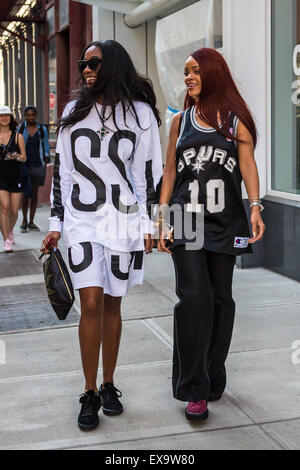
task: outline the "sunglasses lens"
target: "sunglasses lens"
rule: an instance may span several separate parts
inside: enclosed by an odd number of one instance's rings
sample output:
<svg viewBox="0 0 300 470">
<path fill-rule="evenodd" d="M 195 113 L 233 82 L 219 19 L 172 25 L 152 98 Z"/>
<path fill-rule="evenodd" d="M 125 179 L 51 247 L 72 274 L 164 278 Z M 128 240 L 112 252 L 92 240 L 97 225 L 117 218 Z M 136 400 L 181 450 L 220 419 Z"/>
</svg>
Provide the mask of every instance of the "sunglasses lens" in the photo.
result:
<svg viewBox="0 0 300 470">
<path fill-rule="evenodd" d="M 86 67 L 87 65 L 87 61 L 83 60 L 79 60 L 78 62 L 78 66 L 80 73 L 82 73 Z"/>
<path fill-rule="evenodd" d="M 80 73 L 84 73 L 83 72 L 87 66 L 92 70 L 96 70 L 98 66 L 102 61 L 102 59 L 98 58 L 93 58 L 89 60 L 79 60 L 78 62 L 78 66 Z"/>
<path fill-rule="evenodd" d="M 95 58 L 93 58 L 88 61 L 89 68 L 94 71 L 95 70 L 96 70 L 98 66 L 101 62 L 101 59 Z"/>
</svg>

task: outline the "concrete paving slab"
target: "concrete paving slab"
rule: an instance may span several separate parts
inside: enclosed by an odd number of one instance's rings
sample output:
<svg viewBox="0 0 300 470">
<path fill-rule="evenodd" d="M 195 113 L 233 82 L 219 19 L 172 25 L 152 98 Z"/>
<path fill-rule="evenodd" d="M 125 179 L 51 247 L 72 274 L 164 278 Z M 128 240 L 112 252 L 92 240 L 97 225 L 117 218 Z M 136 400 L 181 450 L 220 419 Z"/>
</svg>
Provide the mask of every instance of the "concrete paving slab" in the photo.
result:
<svg viewBox="0 0 300 470">
<path fill-rule="evenodd" d="M 18 285 L 13 288 L 10 286 L 1 286 L 0 297 L 0 305 L 21 304 L 28 302 L 39 302 L 47 300 L 48 301 L 47 293 L 44 282 L 43 283 L 25 284 Z"/>
<path fill-rule="evenodd" d="M 62 321 L 58 319 L 48 299 L 44 301 L 30 302 L 4 305 L 0 305 L 0 332 L 18 331 L 28 329 L 37 329 L 59 325 L 61 327 Z M 64 321 L 64 325 L 69 324 L 77 324 L 79 317 L 75 309 L 72 307 L 67 317 Z"/>
<path fill-rule="evenodd" d="M 49 223 L 48 219 L 50 216 L 50 206 L 44 205 L 37 209 L 36 217 L 35 222 L 42 231 L 38 232 L 29 231 L 25 233 L 21 233 L 19 228 L 21 224 L 22 220 L 22 213 L 19 209 L 18 219 L 14 229 L 15 244 L 13 248 L 15 251 L 30 250 L 34 248 L 38 248 L 41 246 L 41 242 L 44 236 L 48 231 Z M 3 246 L 1 241 L 0 248 L 0 252 L 2 252 Z"/>
<path fill-rule="evenodd" d="M 293 420 L 280 422 L 262 425 L 261 428 L 264 430 L 274 439 L 285 449 L 292 450 L 300 450 L 300 419 Z"/>
<path fill-rule="evenodd" d="M 293 350 L 290 348 L 257 352 L 248 352 L 234 353 L 230 354 L 227 363 L 228 388 L 232 394 L 232 399 L 236 405 L 243 409 L 255 423 L 262 423 L 285 420 L 295 418 L 300 418 L 300 365 L 292 365 L 291 358 Z"/>
<path fill-rule="evenodd" d="M 299 319 L 300 305 L 277 305 L 253 308 L 248 308 L 238 307 L 236 313 L 235 324 L 230 352 L 252 350 L 260 350 L 272 348 L 289 348 L 295 339 L 300 338 L 300 324 Z"/>
<path fill-rule="evenodd" d="M 94 432 L 84 433 L 77 428 L 77 419 L 79 408 L 77 393 L 79 394 L 82 386 L 81 377 L 75 374 L 61 376 L 41 377 L 23 382 L 18 388 L 14 382 L 2 383 L 0 408 L 1 422 L 0 437 L 1 449 L 53 449 L 78 447 L 86 445 L 112 444 L 124 441 L 147 438 L 154 438 L 159 440 L 161 436 L 166 436 L 185 433 L 193 433 L 227 427 L 236 427 L 252 424 L 251 420 L 225 397 L 222 401 L 211 406 L 210 418 L 204 422 L 196 423 L 186 421 L 184 413 L 185 404 L 171 399 L 171 392 L 170 363 L 118 367 L 117 372 L 117 385 L 123 393 L 124 414 L 117 417 L 109 417 L 100 412 L 100 426 Z"/>
<path fill-rule="evenodd" d="M 249 269 L 241 269 L 235 268 L 234 272 L 233 289 L 233 296 L 236 302 L 239 307 L 259 307 L 271 305 L 294 304 L 300 304 L 300 283 L 278 274 L 261 268 Z"/>
<path fill-rule="evenodd" d="M 78 337 L 78 328 L 70 327 L 13 334 L 1 335 L 0 339 L 6 344 L 6 365 L 0 365 L 0 383 L 12 379 L 31 377 L 35 375 L 75 372 L 82 374 L 81 360 Z M 170 349 L 158 338 L 140 321 L 128 321 L 123 323 L 123 327 L 118 361 L 118 365 L 125 365 L 170 360 L 171 356 Z"/>
<path fill-rule="evenodd" d="M 21 276 L 33 274 L 42 274 L 42 267 L 41 263 L 37 260 L 31 251 L 23 251 L 15 253 L 14 252 L 6 254 L 4 253 L 0 254 L 0 278 L 5 278 L 17 276 Z"/>
<path fill-rule="evenodd" d="M 290 347 L 295 339 L 300 337 L 300 332 L 299 313 L 300 309 L 298 305 L 277 305 L 273 306 L 252 308 L 246 308 L 237 306 L 232 340 L 230 348 L 230 352 L 235 352 L 253 350 L 260 350 L 282 348 Z M 161 328 L 172 338 L 173 334 L 173 315 L 152 319 Z"/>
<path fill-rule="evenodd" d="M 294 304 L 300 304 L 300 283 L 262 268 L 248 269 L 243 269 L 235 268 L 233 280 L 233 296 L 238 307 L 258 307 L 271 305 Z M 179 301 L 175 293 L 175 280 L 173 263 L 170 255 L 161 253 L 155 251 L 146 258 L 146 280 L 162 294 L 167 296 L 175 303 Z"/>
<path fill-rule="evenodd" d="M 158 252 L 155 248 L 151 254 L 146 256 L 145 259 L 145 280 L 157 290 L 161 294 L 165 296 L 170 299 L 173 305 L 179 300 L 175 292 L 175 276 L 174 267 L 171 256 L 167 254 Z"/>
<path fill-rule="evenodd" d="M 179 452 L 182 450 L 278 450 L 283 449 L 258 426 L 247 426 L 228 429 L 206 431 L 176 435 L 165 437 L 160 437 L 159 439 L 153 438 L 148 439 L 122 442 L 115 444 L 107 444 L 83 447 L 78 447 L 77 450 L 109 450 L 113 451 L 128 450 L 175 450 Z"/>
<path fill-rule="evenodd" d="M 122 315 L 124 319 L 143 318 L 155 317 L 160 316 L 164 316 L 172 313 L 173 309 L 172 301 L 167 297 L 163 295 L 159 295 L 156 288 L 155 288 L 146 281 L 142 286 L 136 286 L 131 289 L 126 297 L 123 298 L 122 303 Z"/>
</svg>

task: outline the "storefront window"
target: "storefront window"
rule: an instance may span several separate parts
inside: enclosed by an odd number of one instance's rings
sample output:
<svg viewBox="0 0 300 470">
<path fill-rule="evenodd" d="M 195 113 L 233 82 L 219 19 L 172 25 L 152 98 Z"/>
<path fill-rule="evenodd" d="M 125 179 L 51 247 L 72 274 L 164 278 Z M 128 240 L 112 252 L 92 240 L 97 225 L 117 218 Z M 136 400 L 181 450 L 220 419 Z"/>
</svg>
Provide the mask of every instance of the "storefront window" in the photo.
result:
<svg viewBox="0 0 300 470">
<path fill-rule="evenodd" d="M 56 84 L 56 41 L 53 37 L 49 42 L 49 101 L 49 125 L 50 123 L 49 132 L 49 136 L 51 140 L 55 140 L 55 125 L 57 118 L 57 107 Z"/>
<path fill-rule="evenodd" d="M 293 194 L 300 194 L 300 0 L 272 0 L 272 166 L 272 189 Z"/>
<path fill-rule="evenodd" d="M 48 34 L 49 36 L 53 34 L 55 31 L 55 11 L 54 7 L 52 7 L 48 10 L 47 11 L 47 16 Z"/>
<path fill-rule="evenodd" d="M 59 0 L 59 27 L 60 29 L 65 26 L 69 24 L 69 0 Z"/>
<path fill-rule="evenodd" d="M 191 52 L 202 47 L 209 47 L 217 49 L 222 53 L 223 41 L 222 16 L 222 0 L 201 0 L 201 1 L 182 9 L 175 13 L 157 21 L 156 28 L 155 53 L 160 82 L 163 93 L 168 106 L 165 116 L 166 129 L 166 134 L 168 137 L 170 124 L 175 113 L 182 108 L 186 92 L 186 88 L 183 74 L 185 61 Z"/>
</svg>

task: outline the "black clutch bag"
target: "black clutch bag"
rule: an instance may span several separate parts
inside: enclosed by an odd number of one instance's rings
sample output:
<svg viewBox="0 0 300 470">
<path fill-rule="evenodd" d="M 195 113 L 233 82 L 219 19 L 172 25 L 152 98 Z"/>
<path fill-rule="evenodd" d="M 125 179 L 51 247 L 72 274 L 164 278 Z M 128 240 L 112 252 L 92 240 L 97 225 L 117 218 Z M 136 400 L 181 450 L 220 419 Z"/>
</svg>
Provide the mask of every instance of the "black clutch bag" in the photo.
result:
<svg viewBox="0 0 300 470">
<path fill-rule="evenodd" d="M 59 249 L 54 250 L 50 248 L 49 255 L 45 260 L 43 264 L 43 269 L 46 288 L 49 300 L 53 309 L 55 312 L 59 320 L 65 320 L 75 300 L 73 287 L 71 279 L 66 265 Z"/>
</svg>

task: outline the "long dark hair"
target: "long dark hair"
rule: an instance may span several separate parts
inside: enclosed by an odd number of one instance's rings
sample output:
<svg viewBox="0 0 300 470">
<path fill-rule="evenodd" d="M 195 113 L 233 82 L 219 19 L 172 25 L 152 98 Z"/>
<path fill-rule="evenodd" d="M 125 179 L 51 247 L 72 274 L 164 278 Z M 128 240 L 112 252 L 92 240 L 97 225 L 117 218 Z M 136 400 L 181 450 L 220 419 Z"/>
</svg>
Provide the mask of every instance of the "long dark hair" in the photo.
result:
<svg viewBox="0 0 300 470">
<path fill-rule="evenodd" d="M 16 120 L 12 114 L 11 117 L 11 118 L 9 126 L 10 130 L 15 131 L 15 129 L 16 129 L 18 125 Z"/>
<path fill-rule="evenodd" d="M 203 121 L 210 125 L 226 137 L 234 140 L 239 141 L 230 131 L 229 127 L 230 111 L 234 113 L 246 127 L 252 136 L 254 147 L 256 146 L 257 140 L 257 130 L 251 113 L 246 103 L 240 94 L 233 79 L 228 66 L 221 54 L 215 50 L 210 48 L 200 48 L 190 55 L 196 60 L 199 65 L 202 84 L 201 92 L 196 107 L 199 115 Z M 195 102 L 187 93 L 185 98 L 184 109 L 191 107 Z M 222 126 L 219 128 L 217 114 L 219 110 Z"/>
<path fill-rule="evenodd" d="M 95 102 L 101 97 L 104 106 L 112 105 L 112 114 L 114 123 L 117 128 L 115 111 L 118 100 L 122 106 L 125 125 L 126 123 L 126 113 L 129 109 L 133 112 L 139 126 L 141 127 L 133 102 L 138 101 L 148 103 L 151 107 L 160 127 L 161 121 L 158 110 L 156 107 L 156 97 L 153 90 L 152 82 L 148 79 L 138 74 L 129 55 L 122 45 L 113 40 L 104 40 L 89 43 L 86 47 L 82 55 L 82 60 L 87 50 L 93 46 L 98 47 L 102 53 L 102 61 L 100 71 L 93 87 L 88 88 L 82 76 L 80 80 L 80 88 L 76 90 L 72 93 L 71 98 L 77 100 L 69 115 L 59 120 L 57 131 L 73 125 L 82 120 L 88 115 Z"/>
</svg>

